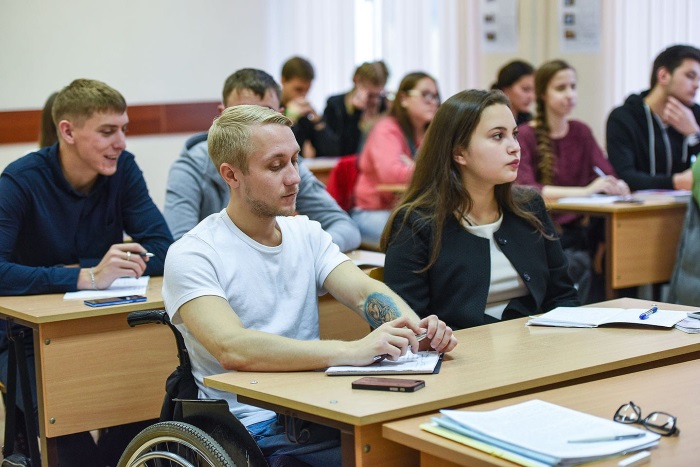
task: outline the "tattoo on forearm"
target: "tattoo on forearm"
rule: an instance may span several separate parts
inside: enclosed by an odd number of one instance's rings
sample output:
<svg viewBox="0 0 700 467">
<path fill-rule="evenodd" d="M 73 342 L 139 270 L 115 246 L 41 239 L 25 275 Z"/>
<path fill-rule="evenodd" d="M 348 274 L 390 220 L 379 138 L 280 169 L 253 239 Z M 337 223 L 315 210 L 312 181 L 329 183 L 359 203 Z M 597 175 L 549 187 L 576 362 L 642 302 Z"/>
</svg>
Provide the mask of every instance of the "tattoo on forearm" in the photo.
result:
<svg viewBox="0 0 700 467">
<path fill-rule="evenodd" d="M 365 316 L 369 324 L 374 328 L 381 326 L 384 323 L 395 319 L 401 316 L 401 314 L 392 298 L 382 293 L 374 292 L 369 295 L 365 301 L 364 310 Z"/>
</svg>

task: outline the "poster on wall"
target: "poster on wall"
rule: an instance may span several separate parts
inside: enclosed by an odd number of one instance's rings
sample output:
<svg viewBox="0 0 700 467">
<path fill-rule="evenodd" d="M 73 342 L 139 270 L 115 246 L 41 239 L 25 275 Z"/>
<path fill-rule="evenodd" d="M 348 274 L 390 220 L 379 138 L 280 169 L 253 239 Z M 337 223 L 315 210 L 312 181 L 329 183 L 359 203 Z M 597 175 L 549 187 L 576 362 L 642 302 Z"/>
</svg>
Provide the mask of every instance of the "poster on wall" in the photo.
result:
<svg viewBox="0 0 700 467">
<path fill-rule="evenodd" d="M 518 53 L 518 0 L 481 0 L 481 48 L 482 53 Z"/>
<path fill-rule="evenodd" d="M 600 12 L 600 0 L 560 0 L 559 15 L 560 47 L 560 52 L 598 53 L 600 49 L 601 21 Z"/>
</svg>

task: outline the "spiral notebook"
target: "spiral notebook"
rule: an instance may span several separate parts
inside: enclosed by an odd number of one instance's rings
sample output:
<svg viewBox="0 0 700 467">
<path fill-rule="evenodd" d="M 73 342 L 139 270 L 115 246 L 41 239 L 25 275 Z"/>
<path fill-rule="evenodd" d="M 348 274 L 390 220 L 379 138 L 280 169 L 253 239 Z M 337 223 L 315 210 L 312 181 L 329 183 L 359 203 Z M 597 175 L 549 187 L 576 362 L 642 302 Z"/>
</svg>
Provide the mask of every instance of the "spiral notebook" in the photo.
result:
<svg viewBox="0 0 700 467">
<path fill-rule="evenodd" d="M 373 375 L 420 374 L 427 374 L 438 373 L 442 359 L 442 353 L 434 351 L 420 351 L 415 354 L 409 351 L 406 355 L 400 357 L 397 361 L 393 361 L 386 359 L 367 366 L 360 367 L 354 366 L 336 366 L 330 367 L 326 370 L 326 374 L 330 376 Z"/>
</svg>

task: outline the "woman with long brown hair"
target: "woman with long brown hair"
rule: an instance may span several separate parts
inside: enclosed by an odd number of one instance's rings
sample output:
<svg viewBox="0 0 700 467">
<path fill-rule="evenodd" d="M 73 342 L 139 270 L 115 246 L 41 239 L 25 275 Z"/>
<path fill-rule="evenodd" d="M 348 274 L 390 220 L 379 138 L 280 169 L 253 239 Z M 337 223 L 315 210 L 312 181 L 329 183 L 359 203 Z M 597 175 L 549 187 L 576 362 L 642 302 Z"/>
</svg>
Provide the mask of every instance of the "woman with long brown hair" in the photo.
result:
<svg viewBox="0 0 700 467">
<path fill-rule="evenodd" d="M 437 112 L 417 157 L 415 173 L 405 195 L 391 216 L 382 237 L 382 246 L 386 251 L 385 282 L 403 298 L 421 317 L 434 313 L 455 330 L 548 311 L 556 306 L 578 306 L 577 294 L 567 274 L 567 263 L 542 199 L 534 190 L 513 186 L 519 168 L 520 152 L 515 121 L 506 96 L 500 91 L 469 90 L 459 93 L 447 100 Z"/>
<path fill-rule="evenodd" d="M 589 127 L 583 122 L 569 118 L 577 102 L 577 78 L 575 70 L 563 60 L 552 60 L 539 67 L 535 73 L 536 115 L 534 121 L 519 127 L 522 160 L 517 179 L 518 183 L 534 187 L 546 198 L 552 199 L 571 196 L 575 197 L 592 195 L 598 193 L 613 195 L 629 195 L 629 188 L 625 182 L 616 178 L 613 168 L 597 143 Z M 553 216 L 561 235 L 562 243 L 570 262 L 570 273 L 579 287 L 581 302 L 595 301 L 596 290 L 592 290 L 594 297 L 588 297 L 592 279 L 591 256 L 598 249 L 600 230 L 594 222 L 592 226 L 585 225 L 581 217 L 574 214 L 562 214 Z"/>
<path fill-rule="evenodd" d="M 380 119 L 375 125 L 369 135 L 360 155 L 358 163 L 359 173 L 355 187 L 355 208 L 351 212 L 351 216 L 360 229 L 363 244 L 375 248 L 379 246 L 380 237 L 390 213 L 396 202 L 396 198 L 393 192 L 381 189 L 379 185 L 405 184 L 409 182 L 414 171 L 416 151 L 421 145 L 428 127 L 439 106 L 440 99 L 436 81 L 425 72 L 413 72 L 405 76 L 402 80 L 388 115 Z"/>
</svg>

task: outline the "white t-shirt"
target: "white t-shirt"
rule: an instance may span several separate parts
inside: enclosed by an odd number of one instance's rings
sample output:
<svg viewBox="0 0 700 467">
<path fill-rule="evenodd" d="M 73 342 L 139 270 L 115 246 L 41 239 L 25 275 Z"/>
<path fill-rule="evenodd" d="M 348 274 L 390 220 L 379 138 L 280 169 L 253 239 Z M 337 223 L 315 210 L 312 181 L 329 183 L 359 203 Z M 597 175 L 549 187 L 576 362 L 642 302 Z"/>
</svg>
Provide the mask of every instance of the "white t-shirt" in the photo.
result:
<svg viewBox="0 0 700 467">
<path fill-rule="evenodd" d="M 521 278 L 511 263 L 494 240 L 494 233 L 500 229 L 503 219 L 502 213 L 495 223 L 473 226 L 463 223 L 464 227 L 472 234 L 489 240 L 490 246 L 491 270 L 490 286 L 485 310 L 485 314 L 500 320 L 507 305 L 514 298 L 524 296 L 530 293 Z"/>
<path fill-rule="evenodd" d="M 163 296 L 167 312 L 184 337 L 192 365 L 192 371 L 199 387 L 199 398 L 227 399 L 232 413 L 247 425 L 270 419 L 275 413 L 256 407 L 238 403 L 234 394 L 205 387 L 202 382 L 204 376 L 222 373 L 226 371 L 187 329 L 177 311 L 186 302 L 201 296 L 217 296 L 226 299 L 246 328 L 302 340 L 319 339 L 318 296 L 326 293 L 322 286 L 329 273 L 342 262 L 349 260 L 332 241 L 331 237 L 314 221 L 310 221 L 306 216 L 278 217 L 277 223 L 282 234 L 280 246 L 270 247 L 257 243 L 240 230 L 224 211 L 210 215 L 170 247 L 166 258 L 163 285 Z"/>
</svg>

